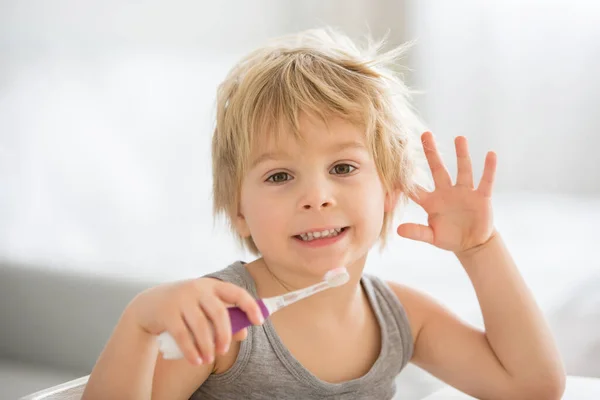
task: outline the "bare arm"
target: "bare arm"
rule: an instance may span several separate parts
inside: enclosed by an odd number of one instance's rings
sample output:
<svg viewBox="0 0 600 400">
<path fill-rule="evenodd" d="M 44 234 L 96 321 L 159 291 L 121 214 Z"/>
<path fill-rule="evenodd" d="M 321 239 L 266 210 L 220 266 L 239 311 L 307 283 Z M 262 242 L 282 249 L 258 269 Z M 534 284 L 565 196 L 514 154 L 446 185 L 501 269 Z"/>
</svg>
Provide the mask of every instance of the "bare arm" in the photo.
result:
<svg viewBox="0 0 600 400">
<path fill-rule="evenodd" d="M 497 233 L 484 245 L 457 256 L 472 282 L 482 311 L 486 332 L 486 337 L 499 362 L 513 381 L 524 390 L 538 387 L 550 398 L 560 398 L 564 390 L 565 372 L 555 341 L 541 311 L 499 235 Z"/>
<path fill-rule="evenodd" d="M 453 314 L 430 297 L 404 286 L 390 283 L 390 285 L 406 308 L 412 326 L 415 343 L 415 350 L 411 361 L 445 382 L 474 397 L 484 399 L 559 399 L 564 391 L 565 375 L 560 357 L 542 314 L 499 237 L 495 236 L 489 243 L 473 252 L 459 256 L 474 286 L 484 319 L 485 331 L 480 330 L 460 320 Z"/>
<path fill-rule="evenodd" d="M 204 381 L 212 371 L 212 364 L 207 364 L 200 366 L 194 366 L 185 359 L 175 361 L 164 360 L 158 354 L 158 344 L 155 336 L 144 331 L 136 325 L 127 308 L 123 314 L 110 339 L 100 356 L 90 376 L 82 400 L 105 399 L 109 398 L 146 399 L 188 399 L 191 395 Z"/>
<path fill-rule="evenodd" d="M 215 367 L 215 356 L 227 354 L 233 350 L 230 346 L 232 340 L 243 340 L 247 330 L 242 330 L 232 337 L 227 305 L 236 303 L 256 325 L 262 323 L 262 314 L 256 302 L 246 290 L 232 284 L 209 278 L 201 278 L 162 285 L 143 291 L 127 306 L 106 346 L 93 369 L 83 396 L 83 400 L 106 399 L 188 399 L 206 379 Z M 164 360 L 158 353 L 157 335 L 166 331 L 171 334 L 186 358 L 179 360 Z"/>
<path fill-rule="evenodd" d="M 497 163 L 496 154 L 491 151 L 487 153 L 479 186 L 475 189 L 471 161 L 466 138 L 456 137 L 457 175 L 454 185 L 439 153 L 432 134 L 427 132 L 422 135 L 422 145 L 436 186 L 432 192 L 419 187 L 410 197 L 428 213 L 427 225 L 412 223 L 401 224 L 396 231 L 400 236 L 427 243 L 455 253 L 473 284 L 484 319 L 485 333 L 462 322 L 430 298 L 411 290 L 396 286 L 398 297 L 407 303 L 416 339 L 413 361 L 451 385 L 478 398 L 495 399 L 557 399 L 561 397 L 565 386 L 565 372 L 552 336 L 540 310 L 522 278 L 512 258 L 494 228 L 491 199 Z"/>
</svg>

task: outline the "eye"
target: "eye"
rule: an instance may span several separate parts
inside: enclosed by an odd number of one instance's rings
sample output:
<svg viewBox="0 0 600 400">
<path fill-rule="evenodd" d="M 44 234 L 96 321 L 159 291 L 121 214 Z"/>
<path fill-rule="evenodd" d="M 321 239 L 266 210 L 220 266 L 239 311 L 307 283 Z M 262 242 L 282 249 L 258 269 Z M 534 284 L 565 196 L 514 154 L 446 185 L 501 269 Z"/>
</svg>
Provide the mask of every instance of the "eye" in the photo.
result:
<svg viewBox="0 0 600 400">
<path fill-rule="evenodd" d="M 277 183 L 282 183 L 291 179 L 291 177 L 288 173 L 284 172 L 278 172 L 268 177 L 267 180 L 268 182 Z"/>
<path fill-rule="evenodd" d="M 330 171 L 330 173 L 332 173 L 340 175 L 345 175 L 349 174 L 355 170 L 357 169 L 357 168 L 349 164 L 341 163 L 343 164 L 338 164 L 333 167 Z"/>
</svg>

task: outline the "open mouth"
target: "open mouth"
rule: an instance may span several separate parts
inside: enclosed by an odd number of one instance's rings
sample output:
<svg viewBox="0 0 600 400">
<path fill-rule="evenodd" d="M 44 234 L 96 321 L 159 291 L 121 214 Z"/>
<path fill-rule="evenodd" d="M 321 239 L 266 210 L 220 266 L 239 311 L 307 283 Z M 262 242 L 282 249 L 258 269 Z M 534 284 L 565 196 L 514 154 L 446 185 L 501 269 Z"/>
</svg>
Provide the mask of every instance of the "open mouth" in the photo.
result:
<svg viewBox="0 0 600 400">
<path fill-rule="evenodd" d="M 334 228 L 327 230 L 303 233 L 298 235 L 295 235 L 294 238 L 298 239 L 304 242 L 309 242 L 317 240 L 336 237 L 346 231 L 349 227 L 343 227 L 339 228 Z"/>
</svg>

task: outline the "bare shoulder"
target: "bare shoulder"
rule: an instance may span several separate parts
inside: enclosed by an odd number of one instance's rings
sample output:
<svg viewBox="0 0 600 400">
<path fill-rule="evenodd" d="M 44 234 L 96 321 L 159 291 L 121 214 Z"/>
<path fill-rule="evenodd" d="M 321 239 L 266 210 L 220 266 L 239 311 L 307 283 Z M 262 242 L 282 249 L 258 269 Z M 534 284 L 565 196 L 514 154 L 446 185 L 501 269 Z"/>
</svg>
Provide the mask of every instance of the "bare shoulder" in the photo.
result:
<svg viewBox="0 0 600 400">
<path fill-rule="evenodd" d="M 413 339 L 413 343 L 417 342 L 420 333 L 427 320 L 431 315 L 433 310 L 440 306 L 432 297 L 423 292 L 405 285 L 391 281 L 387 281 L 387 283 L 402 305 L 405 310 L 411 327 L 411 331 Z"/>
<path fill-rule="evenodd" d="M 156 361 L 153 378 L 152 391 L 152 399 L 185 399 L 190 398 L 197 388 L 201 386 L 211 373 L 214 367 L 213 363 L 200 366 L 194 366 L 185 359 L 173 360 L 165 360 L 159 355 Z"/>
<path fill-rule="evenodd" d="M 492 350 L 486 336 L 485 332 L 461 320 L 453 313 L 432 297 L 422 292 L 404 285 L 388 282 L 390 287 L 404 307 L 410 321 L 414 344 L 414 352 L 410 361 L 439 379 L 465 392 L 486 394 L 482 397 L 491 397 L 490 393 L 497 394 L 506 392 L 510 381 L 508 375 Z"/>
<path fill-rule="evenodd" d="M 241 341 L 232 341 L 230 345 L 230 350 L 225 354 L 215 356 L 215 360 L 214 367 L 212 373 L 215 374 L 222 374 L 230 370 L 233 366 L 238 358 L 239 352 L 241 345 Z"/>
</svg>

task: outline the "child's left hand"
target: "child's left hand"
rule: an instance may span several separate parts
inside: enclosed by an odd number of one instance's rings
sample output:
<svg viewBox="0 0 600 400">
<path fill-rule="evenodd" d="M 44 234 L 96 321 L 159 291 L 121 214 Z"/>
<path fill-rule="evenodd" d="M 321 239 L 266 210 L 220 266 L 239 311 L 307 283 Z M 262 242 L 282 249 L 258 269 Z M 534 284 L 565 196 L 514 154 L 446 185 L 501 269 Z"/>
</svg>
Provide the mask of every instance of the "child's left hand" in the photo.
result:
<svg viewBox="0 0 600 400">
<path fill-rule="evenodd" d="M 429 192 L 422 188 L 418 189 L 416 196 L 410 197 L 428 213 L 428 226 L 411 223 L 405 223 L 398 226 L 397 231 L 399 235 L 407 238 L 432 244 L 439 248 L 451 251 L 457 254 L 467 252 L 489 241 L 494 235 L 494 230 L 491 197 L 496 167 L 496 156 L 494 152 L 488 152 L 485 161 L 484 171 L 478 188 L 474 190 L 472 167 L 466 139 L 460 136 L 455 139 L 457 159 L 457 178 L 454 186 L 448 172 L 437 150 L 434 138 L 430 132 L 426 132 L 421 137 L 424 150 L 434 180 L 435 188 L 433 192 Z"/>
</svg>

